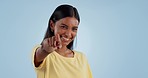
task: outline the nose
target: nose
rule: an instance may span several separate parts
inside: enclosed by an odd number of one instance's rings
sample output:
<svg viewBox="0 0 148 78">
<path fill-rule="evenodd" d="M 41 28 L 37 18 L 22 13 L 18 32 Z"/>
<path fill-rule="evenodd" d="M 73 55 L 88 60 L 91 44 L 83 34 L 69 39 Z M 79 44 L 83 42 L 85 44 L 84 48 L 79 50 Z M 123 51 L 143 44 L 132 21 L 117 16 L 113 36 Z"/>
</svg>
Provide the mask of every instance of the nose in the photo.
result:
<svg viewBox="0 0 148 78">
<path fill-rule="evenodd" d="M 70 29 L 66 31 L 65 34 L 66 38 L 71 38 L 72 36 L 72 31 Z"/>
</svg>

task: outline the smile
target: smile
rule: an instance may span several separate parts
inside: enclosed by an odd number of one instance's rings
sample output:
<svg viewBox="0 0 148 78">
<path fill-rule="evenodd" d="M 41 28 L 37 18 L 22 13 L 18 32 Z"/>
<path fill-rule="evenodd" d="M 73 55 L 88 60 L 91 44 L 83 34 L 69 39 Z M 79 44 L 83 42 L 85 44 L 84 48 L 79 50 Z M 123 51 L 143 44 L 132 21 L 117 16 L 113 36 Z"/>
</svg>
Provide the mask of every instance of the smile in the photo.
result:
<svg viewBox="0 0 148 78">
<path fill-rule="evenodd" d="M 61 37 L 61 40 L 67 42 L 71 39 L 69 39 L 64 37 Z"/>
</svg>

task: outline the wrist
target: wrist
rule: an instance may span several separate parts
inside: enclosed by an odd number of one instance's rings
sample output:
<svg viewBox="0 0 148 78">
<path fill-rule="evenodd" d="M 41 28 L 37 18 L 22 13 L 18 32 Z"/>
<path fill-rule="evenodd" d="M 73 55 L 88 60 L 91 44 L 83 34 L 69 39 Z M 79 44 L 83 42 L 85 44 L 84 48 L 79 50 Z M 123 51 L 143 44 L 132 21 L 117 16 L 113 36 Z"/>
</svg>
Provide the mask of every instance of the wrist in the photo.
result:
<svg viewBox="0 0 148 78">
<path fill-rule="evenodd" d="M 46 51 L 43 47 L 42 45 L 40 48 L 41 52 L 48 54 L 52 52 L 50 52 Z"/>
</svg>

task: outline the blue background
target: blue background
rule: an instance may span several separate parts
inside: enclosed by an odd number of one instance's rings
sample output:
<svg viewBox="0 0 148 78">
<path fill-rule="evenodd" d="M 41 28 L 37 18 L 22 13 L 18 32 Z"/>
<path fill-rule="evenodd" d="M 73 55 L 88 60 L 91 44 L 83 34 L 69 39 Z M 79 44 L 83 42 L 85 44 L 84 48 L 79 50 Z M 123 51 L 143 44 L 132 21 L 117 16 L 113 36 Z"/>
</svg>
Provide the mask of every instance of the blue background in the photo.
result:
<svg viewBox="0 0 148 78">
<path fill-rule="evenodd" d="M 80 0 L 23 0 L 1 0 L 0 3 L 0 62 L 0 78 L 36 78 L 36 74 L 33 68 L 31 61 L 31 52 L 33 47 L 41 42 L 44 36 L 47 26 L 49 17 L 57 6 L 64 3 L 72 4 L 74 6 L 78 9 L 81 17 L 81 22 L 79 28 L 77 39 L 77 43 L 75 49 L 81 51 L 86 54 L 92 70 L 94 78 L 148 78 L 148 0 Z"/>
</svg>

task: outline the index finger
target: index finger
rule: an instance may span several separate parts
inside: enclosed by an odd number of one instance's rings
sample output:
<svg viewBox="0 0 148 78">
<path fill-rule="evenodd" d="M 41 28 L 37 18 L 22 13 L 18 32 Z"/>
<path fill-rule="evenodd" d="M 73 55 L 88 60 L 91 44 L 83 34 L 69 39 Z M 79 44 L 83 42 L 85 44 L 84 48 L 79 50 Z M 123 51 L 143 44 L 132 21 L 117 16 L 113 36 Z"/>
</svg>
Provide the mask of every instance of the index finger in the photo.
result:
<svg viewBox="0 0 148 78">
<path fill-rule="evenodd" d="M 58 45 L 61 43 L 60 35 L 58 34 L 57 33 L 55 37 Z"/>
</svg>

